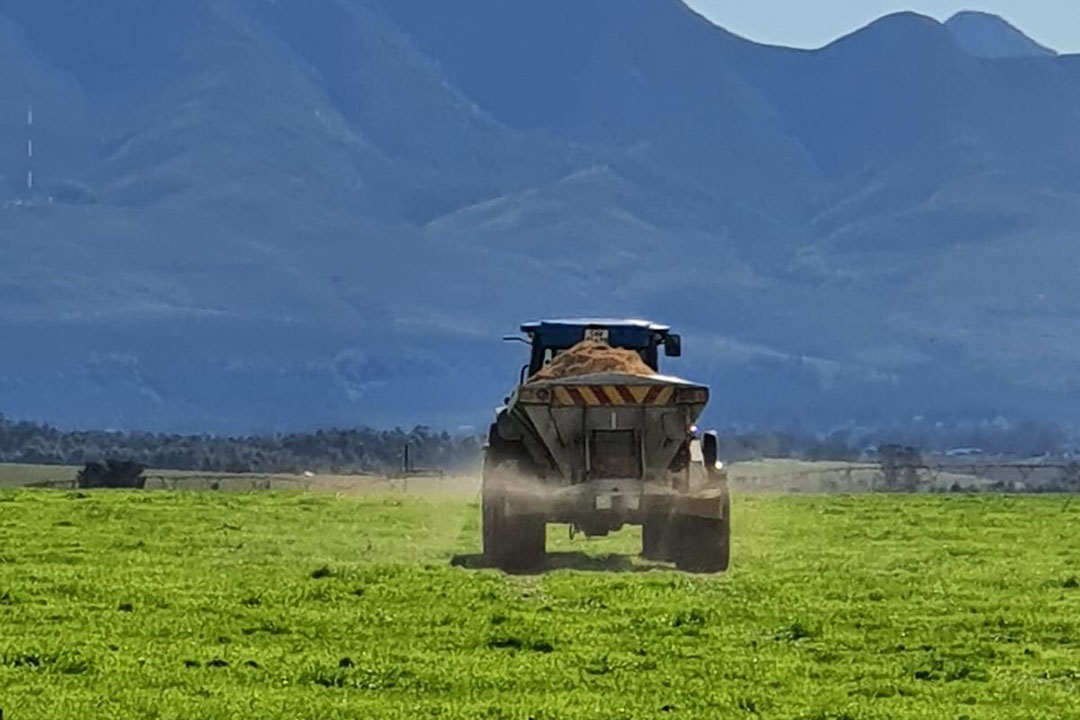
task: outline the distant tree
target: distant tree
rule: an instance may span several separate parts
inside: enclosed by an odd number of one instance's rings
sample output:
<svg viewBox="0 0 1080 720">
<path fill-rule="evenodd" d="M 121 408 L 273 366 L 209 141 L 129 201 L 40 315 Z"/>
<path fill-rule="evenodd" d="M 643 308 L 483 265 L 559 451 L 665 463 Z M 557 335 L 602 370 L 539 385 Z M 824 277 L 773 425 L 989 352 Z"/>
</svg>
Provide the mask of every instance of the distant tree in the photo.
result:
<svg viewBox="0 0 1080 720">
<path fill-rule="evenodd" d="M 400 429 L 384 431 L 369 428 L 321 430 L 317 432 L 250 437 L 183 436 L 174 434 L 114 433 L 91 431 L 63 432 L 49 426 L 8 420 L 0 417 L 0 462 L 24 462 L 38 464 L 83 464 L 114 458 L 125 458 L 147 466 L 163 469 L 215 472 L 298 472 L 304 470 L 333 470 L 343 472 L 388 472 L 400 469 L 402 450 L 407 443 L 412 448 L 418 466 L 439 470 L 454 470 L 477 467 L 483 440 L 472 437 L 455 438 L 447 433 L 437 434 L 422 425 L 407 433 Z"/>
</svg>

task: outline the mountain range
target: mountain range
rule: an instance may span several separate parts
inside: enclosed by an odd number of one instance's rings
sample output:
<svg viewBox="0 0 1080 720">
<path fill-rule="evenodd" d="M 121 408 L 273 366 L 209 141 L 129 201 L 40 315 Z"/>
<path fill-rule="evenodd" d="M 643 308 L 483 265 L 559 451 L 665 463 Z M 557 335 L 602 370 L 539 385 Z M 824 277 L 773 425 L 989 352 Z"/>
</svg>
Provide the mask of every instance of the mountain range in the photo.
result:
<svg viewBox="0 0 1080 720">
<path fill-rule="evenodd" d="M 666 368 L 713 385 L 712 423 L 822 428 L 844 423 L 885 423 L 912 417 L 1077 419 L 1080 400 L 1079 286 L 1074 279 L 1080 211 L 1080 56 L 1057 55 L 996 16 L 966 12 L 944 24 L 913 13 L 890 15 L 817 51 L 759 45 L 718 28 L 676 0 L 257 0 L 5 0 L 0 3 L 0 413 L 72 426 L 206 432 L 245 432 L 361 425 L 480 426 L 514 383 L 524 358 L 520 346 L 499 342 L 523 321 L 562 315 L 645 316 L 682 330 L 687 355 Z"/>
</svg>

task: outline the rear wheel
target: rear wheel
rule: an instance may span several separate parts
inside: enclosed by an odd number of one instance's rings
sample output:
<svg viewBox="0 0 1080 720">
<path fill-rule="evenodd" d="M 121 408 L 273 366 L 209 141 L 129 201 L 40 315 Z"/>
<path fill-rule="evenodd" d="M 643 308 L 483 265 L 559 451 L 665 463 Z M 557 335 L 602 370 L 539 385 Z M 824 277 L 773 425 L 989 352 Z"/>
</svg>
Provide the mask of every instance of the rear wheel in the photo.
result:
<svg viewBox="0 0 1080 720">
<path fill-rule="evenodd" d="M 543 518 L 530 515 L 518 515 L 513 512 L 512 498 L 502 477 L 506 475 L 505 470 L 498 464 L 485 462 L 482 502 L 482 533 L 484 558 L 487 564 L 511 572 L 524 572 L 539 568 L 544 560 L 546 526 Z"/>
<path fill-rule="evenodd" d="M 679 526 L 678 537 L 679 548 L 675 559 L 676 565 L 680 570 L 698 573 L 714 573 L 727 571 L 730 565 L 730 498 L 725 495 L 723 503 L 723 516 L 719 519 L 685 516 L 677 520 Z"/>
<path fill-rule="evenodd" d="M 504 514 L 498 505 L 503 501 L 488 487 L 488 483 L 485 477 L 482 498 L 482 548 L 484 557 L 489 565 L 496 565 L 498 547 L 501 545 L 500 541 Z"/>
</svg>

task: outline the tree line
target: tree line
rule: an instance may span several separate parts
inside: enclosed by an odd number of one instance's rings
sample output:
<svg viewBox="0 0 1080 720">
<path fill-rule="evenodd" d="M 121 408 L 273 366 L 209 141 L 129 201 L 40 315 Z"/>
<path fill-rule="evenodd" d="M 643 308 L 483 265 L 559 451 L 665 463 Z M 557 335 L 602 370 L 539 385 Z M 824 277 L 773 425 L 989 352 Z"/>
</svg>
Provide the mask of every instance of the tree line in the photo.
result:
<svg viewBox="0 0 1080 720">
<path fill-rule="evenodd" d="M 395 473 L 404 470 L 462 471 L 479 469 L 484 439 L 479 434 L 453 435 L 420 425 L 410 430 L 361 428 L 320 430 L 316 432 L 233 437 L 129 432 L 62 430 L 44 424 L 6 419 L 0 414 L 0 462 L 76 466 L 108 460 L 129 460 L 154 469 L 230 473 Z M 878 449 L 888 445 L 910 446 L 927 453 L 944 453 L 956 448 L 975 449 L 988 455 L 1013 457 L 1078 456 L 1075 434 L 1053 423 L 988 421 L 947 424 L 920 419 L 907 424 L 881 428 L 849 428 L 823 434 L 797 430 L 790 431 L 729 429 L 720 433 L 720 455 L 727 463 L 766 458 L 842 461 L 879 459 Z"/>
<path fill-rule="evenodd" d="M 419 426 L 407 431 L 400 428 L 381 430 L 370 428 L 321 430 L 317 432 L 231 437 L 130 432 L 78 431 L 61 430 L 44 424 L 6 419 L 0 415 L 0 462 L 48 465 L 80 465 L 112 459 L 131 461 L 153 469 L 230 473 L 376 473 L 391 474 L 405 470 L 457 471 L 477 468 L 480 460 L 483 438 L 471 435 L 453 435 Z"/>
</svg>

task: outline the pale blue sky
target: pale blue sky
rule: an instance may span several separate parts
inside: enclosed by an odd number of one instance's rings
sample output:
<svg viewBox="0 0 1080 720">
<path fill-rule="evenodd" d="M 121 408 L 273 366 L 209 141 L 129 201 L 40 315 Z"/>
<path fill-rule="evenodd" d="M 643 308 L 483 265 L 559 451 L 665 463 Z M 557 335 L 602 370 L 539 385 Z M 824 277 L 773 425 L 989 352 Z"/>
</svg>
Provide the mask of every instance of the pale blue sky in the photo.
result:
<svg viewBox="0 0 1080 720">
<path fill-rule="evenodd" d="M 1080 0 L 977 0 L 967 3 L 950 0 L 911 0 L 904 4 L 891 0 L 685 0 L 694 8 L 728 30 L 755 41 L 798 47 L 819 47 L 886 14 L 902 10 L 910 10 L 945 20 L 959 10 L 969 9 L 980 10 L 1000 15 L 1037 41 L 1060 52 L 1080 53 Z"/>
</svg>

